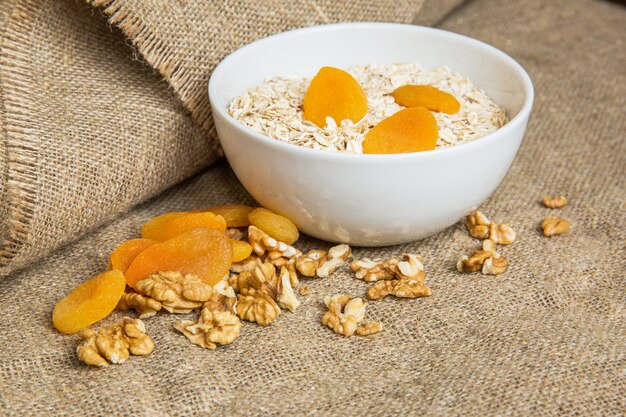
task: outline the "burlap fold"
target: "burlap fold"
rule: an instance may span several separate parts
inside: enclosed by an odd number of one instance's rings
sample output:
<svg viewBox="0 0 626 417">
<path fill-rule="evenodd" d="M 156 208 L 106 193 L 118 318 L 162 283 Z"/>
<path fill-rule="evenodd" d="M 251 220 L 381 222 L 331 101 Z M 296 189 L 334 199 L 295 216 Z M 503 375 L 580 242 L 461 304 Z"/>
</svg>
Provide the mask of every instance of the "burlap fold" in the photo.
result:
<svg viewBox="0 0 626 417">
<path fill-rule="evenodd" d="M 157 69 L 177 93 L 185 107 L 190 110 L 193 118 L 207 133 L 214 134 L 207 91 L 207 83 L 212 70 L 227 54 L 252 41 L 268 35 L 295 28 L 317 24 L 351 21 L 383 21 L 411 23 L 423 0 L 370 0 L 348 1 L 324 0 L 297 1 L 285 0 L 262 0 L 190 1 L 186 2 L 149 0 L 86 0 L 91 4 L 101 7 L 111 23 L 120 28 L 150 65 Z"/>
<path fill-rule="evenodd" d="M 346 20 L 411 21 L 422 0 L 342 2 L 319 0 L 305 2 L 279 1 L 94 1 L 109 17 L 114 29 L 108 27 L 100 12 L 73 0 L 5 0 L 0 6 L 0 129 L 0 275 L 5 275 L 34 261 L 170 186 L 206 167 L 219 156 L 219 146 L 211 124 L 206 84 L 212 69 L 225 55 L 249 41 L 290 28 Z M 135 44 L 136 52 L 126 44 Z M 116 27 L 127 36 L 126 41 Z"/>
</svg>

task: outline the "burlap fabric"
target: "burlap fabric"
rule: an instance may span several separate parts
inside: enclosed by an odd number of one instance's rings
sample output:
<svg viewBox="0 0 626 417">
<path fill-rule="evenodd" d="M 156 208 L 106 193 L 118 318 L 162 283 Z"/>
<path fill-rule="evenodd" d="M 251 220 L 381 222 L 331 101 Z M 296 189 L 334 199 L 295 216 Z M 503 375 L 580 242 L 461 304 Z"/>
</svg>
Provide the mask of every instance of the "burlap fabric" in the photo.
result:
<svg viewBox="0 0 626 417">
<path fill-rule="evenodd" d="M 121 34 L 108 28 L 102 17 L 87 5 L 69 1 L 12 0 L 1 3 L 10 15 L 5 24 L 0 59 L 0 93 L 4 102 L 2 142 L 3 190 L 2 243 L 0 249 L 0 274 L 5 274 L 27 264 L 136 204 L 193 174 L 215 159 L 215 154 L 202 131 L 191 121 L 185 110 L 152 69 L 132 58 L 132 53 Z"/>
<path fill-rule="evenodd" d="M 358 20 L 363 21 L 380 21 L 411 22 L 423 0 L 370 0 L 348 1 L 324 0 L 301 1 L 281 0 L 247 0 L 168 2 L 157 0 L 86 0 L 92 4 L 100 7 L 109 17 L 110 22 L 120 28 L 150 65 L 157 69 L 177 93 L 184 105 L 189 109 L 194 120 L 208 133 L 214 135 L 209 102 L 206 90 L 211 71 L 225 55 L 243 45 L 261 37 L 289 29 L 316 24 Z"/>
<path fill-rule="evenodd" d="M 453 267 L 458 256 L 478 246 L 460 224 L 421 242 L 392 248 L 355 250 L 355 256 L 388 256 L 413 251 L 423 255 L 433 296 L 416 300 L 390 299 L 369 304 L 367 318 L 384 321 L 384 332 L 368 338 L 343 338 L 320 326 L 323 296 L 342 291 L 361 296 L 367 287 L 344 270 L 329 279 L 306 282 L 311 291 L 296 314 L 284 313 L 268 328 L 245 324 L 240 338 L 231 346 L 208 352 L 192 345 L 171 327 L 180 318 L 162 314 L 145 322 L 157 345 L 153 355 L 106 369 L 89 369 L 77 361 L 74 351 L 78 337 L 57 335 L 49 319 L 54 303 L 72 287 L 105 267 L 108 254 L 120 241 L 136 235 L 142 222 L 161 212 L 249 200 L 226 165 L 221 163 L 153 200 L 0 284 L 0 330 L 2 334 L 0 385 L 0 408 L 7 415 L 391 415 L 540 415 L 624 415 L 626 385 L 625 262 L 625 133 L 626 59 L 623 53 L 626 10 L 608 3 L 579 0 L 504 2 L 474 0 L 446 18 L 442 27 L 483 39 L 513 55 L 529 70 L 537 91 L 535 108 L 524 143 L 509 175 L 482 209 L 495 220 L 506 220 L 518 230 L 518 242 L 500 251 L 511 261 L 510 271 L 499 277 L 457 274 Z M 554 213 L 538 204 L 544 194 L 565 194 L 572 203 L 558 213 L 574 223 L 570 234 L 550 239 L 541 236 L 537 226 L 545 215 Z M 325 243 L 304 238 L 302 247 L 323 247 Z"/>
<path fill-rule="evenodd" d="M 73 0 L 4 0 L 2 6 L 3 35 L 0 56 L 0 133 L 1 154 L 0 208 L 0 275 L 5 275 L 34 261 L 153 195 L 206 167 L 218 157 L 219 149 L 212 127 L 206 85 L 213 67 L 226 55 L 251 40 L 291 28 L 327 22 L 360 20 L 411 22 L 422 0 L 385 1 L 367 0 L 356 2 L 317 0 L 303 3 L 290 1 L 132 1 L 93 1 L 101 10 Z M 109 15 L 112 23 L 127 35 L 127 41 L 114 29 L 107 28 L 101 11 Z M 138 60 L 144 57 L 153 69 Z M 133 52 L 124 42 L 137 46 Z M 165 83 L 153 71 L 161 72 Z"/>
</svg>

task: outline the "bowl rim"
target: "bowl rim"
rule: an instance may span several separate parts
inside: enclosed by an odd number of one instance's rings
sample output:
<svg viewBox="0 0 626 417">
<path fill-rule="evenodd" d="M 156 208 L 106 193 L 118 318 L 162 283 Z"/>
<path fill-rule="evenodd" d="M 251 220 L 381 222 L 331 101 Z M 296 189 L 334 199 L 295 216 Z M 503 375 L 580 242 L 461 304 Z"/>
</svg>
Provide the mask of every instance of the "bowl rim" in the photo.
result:
<svg viewBox="0 0 626 417">
<path fill-rule="evenodd" d="M 410 24 L 375 22 L 348 22 L 342 23 L 318 25 L 286 31 L 265 37 L 249 43 L 239 48 L 224 58 L 214 69 L 209 79 L 208 86 L 208 93 L 213 113 L 217 112 L 226 122 L 243 131 L 256 140 L 282 151 L 300 153 L 305 156 L 331 160 L 335 159 L 358 160 L 362 161 L 383 160 L 387 162 L 400 162 L 409 159 L 419 160 L 469 151 L 475 148 L 487 146 L 494 141 L 505 139 L 501 137 L 517 129 L 528 120 L 534 100 L 534 88 L 530 77 L 524 68 L 513 58 L 499 49 L 482 41 L 460 34 L 436 28 Z M 502 127 L 478 139 L 448 147 L 426 151 L 405 153 L 387 154 L 360 154 L 310 148 L 274 139 L 240 123 L 229 114 L 226 108 L 216 105 L 212 99 L 217 94 L 218 86 L 218 81 L 227 63 L 236 58 L 236 56 L 265 42 L 271 42 L 277 39 L 315 32 L 351 29 L 367 29 L 371 27 L 408 30 L 422 32 L 434 32 L 453 39 L 487 49 L 509 63 L 521 80 L 526 97 L 522 106 L 518 113 Z"/>
</svg>

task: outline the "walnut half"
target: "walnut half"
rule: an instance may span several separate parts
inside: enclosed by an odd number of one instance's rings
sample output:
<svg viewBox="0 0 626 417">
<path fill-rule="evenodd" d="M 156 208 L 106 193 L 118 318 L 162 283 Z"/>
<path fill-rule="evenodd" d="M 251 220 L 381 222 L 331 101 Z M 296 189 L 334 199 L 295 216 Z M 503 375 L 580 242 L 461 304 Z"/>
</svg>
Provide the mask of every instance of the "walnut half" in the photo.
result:
<svg viewBox="0 0 626 417">
<path fill-rule="evenodd" d="M 396 278 L 393 269 L 399 262 L 396 258 L 392 258 L 382 261 L 375 261 L 368 258 L 364 258 L 359 260 L 354 260 L 350 265 L 351 270 L 354 272 L 357 278 L 362 279 L 366 282 L 374 282 L 382 280 L 387 280 Z"/>
<path fill-rule="evenodd" d="M 568 231 L 571 227 L 571 223 L 563 218 L 557 217 L 545 217 L 541 225 L 542 230 L 544 235 L 550 237 L 562 234 Z"/>
<path fill-rule="evenodd" d="M 326 297 L 324 301 L 328 309 L 322 318 L 322 323 L 337 333 L 345 336 L 349 336 L 355 333 L 359 322 L 363 320 L 366 306 L 366 302 L 361 298 L 355 298 L 353 299 L 346 295 L 341 294 L 337 294 L 330 297 Z"/>
<path fill-rule="evenodd" d="M 476 210 L 467 216 L 467 227 L 469 234 L 473 237 L 481 239 L 491 239 L 494 243 L 506 245 L 513 243 L 516 237 L 516 233 L 512 227 L 503 223 L 496 223 L 491 221 L 480 211 Z"/>
<path fill-rule="evenodd" d="M 193 310 L 201 307 L 204 302 L 208 300 L 212 293 L 212 288 L 198 277 L 194 275 L 184 275 L 179 272 L 170 271 L 168 272 L 159 272 L 151 275 L 147 278 L 138 282 L 136 285 L 139 292 L 161 303 L 163 308 L 171 313 L 187 313 Z"/>
<path fill-rule="evenodd" d="M 189 320 L 183 320 L 175 324 L 175 328 L 185 335 L 192 343 L 207 349 L 214 349 L 219 345 L 224 345 L 231 344 L 239 336 L 241 328 L 241 324 L 240 320 L 235 313 L 236 295 L 232 288 L 225 281 L 221 281 L 212 289 L 214 290 L 209 300 L 205 302 L 199 317 L 197 321 Z"/>
<path fill-rule="evenodd" d="M 545 196 L 542 201 L 545 207 L 554 209 L 557 208 L 561 208 L 565 206 L 568 202 L 567 198 L 563 196 L 551 197 Z"/>
<path fill-rule="evenodd" d="M 303 275 L 309 277 L 315 277 L 324 278 L 329 276 L 341 266 L 352 254 L 351 248 L 346 243 L 332 247 L 328 251 L 320 250 L 312 250 L 298 258 L 296 262 L 296 269 Z"/>
<path fill-rule="evenodd" d="M 404 256 L 402 261 L 398 261 L 393 258 L 382 263 L 382 265 L 387 264 L 386 269 L 392 275 L 392 279 L 384 279 L 377 282 L 367 290 L 367 298 L 371 300 L 378 300 L 383 298 L 388 295 L 394 295 L 401 298 L 414 298 L 427 296 L 431 296 L 431 291 L 425 284 L 425 272 L 422 260 L 419 256 L 412 254 L 408 254 Z"/>
<path fill-rule="evenodd" d="M 126 361 L 131 355 L 148 355 L 154 350 L 154 341 L 146 334 L 145 325 L 140 319 L 133 319 L 126 317 L 122 321 L 107 327 L 100 328 L 96 331 L 88 328 L 81 331 L 79 335 L 83 341 L 79 345 L 77 349 L 77 354 L 79 359 L 88 365 L 103 366 L 107 366 L 109 363 L 120 364 Z"/>
<path fill-rule="evenodd" d="M 463 255 L 456 265 L 458 271 L 467 273 L 480 271 L 484 274 L 495 275 L 499 275 L 503 273 L 507 270 L 509 263 L 505 258 L 496 252 L 494 242 L 490 239 L 483 240 L 482 250 L 476 250 L 474 254 L 470 257 Z"/>
</svg>

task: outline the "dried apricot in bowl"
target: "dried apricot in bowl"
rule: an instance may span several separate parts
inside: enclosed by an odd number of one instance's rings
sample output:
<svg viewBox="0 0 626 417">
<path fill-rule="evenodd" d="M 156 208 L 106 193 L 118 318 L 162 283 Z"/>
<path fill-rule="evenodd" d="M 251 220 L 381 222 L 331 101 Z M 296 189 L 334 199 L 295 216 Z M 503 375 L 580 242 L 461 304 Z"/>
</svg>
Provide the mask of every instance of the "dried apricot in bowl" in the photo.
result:
<svg viewBox="0 0 626 417">
<path fill-rule="evenodd" d="M 122 272 L 113 269 L 90 279 L 74 288 L 71 293 L 57 303 L 54 309 L 52 317 L 54 326 L 58 331 L 68 334 L 75 333 L 108 316 L 115 308 L 125 289 L 126 281 Z"/>
<path fill-rule="evenodd" d="M 150 239 L 137 238 L 126 241 L 117 247 L 110 256 L 109 261 L 108 270 L 118 270 L 124 273 L 136 256 L 149 246 L 158 243 L 158 241 Z"/>
<path fill-rule="evenodd" d="M 222 232 L 207 228 L 197 228 L 183 233 L 171 239 L 158 243 L 147 248 L 134 259 L 125 274 L 128 285 L 135 288 L 137 282 L 156 272 L 173 271 L 196 275 L 209 285 L 213 285 L 220 281 L 229 270 L 232 261 L 233 251 L 229 238 Z"/>
<path fill-rule="evenodd" d="M 249 226 L 248 214 L 254 210 L 254 208 L 246 205 L 225 205 L 221 206 L 216 206 L 201 210 L 203 212 L 207 211 L 221 216 L 225 219 L 227 227 L 245 227 Z"/>
<path fill-rule="evenodd" d="M 456 114 L 460 109 L 460 102 L 451 94 L 429 85 L 412 85 L 408 84 L 398 88 L 391 93 L 397 104 L 407 107 L 424 107 L 432 111 L 441 112 L 449 114 Z"/>
<path fill-rule="evenodd" d="M 258 208 L 251 212 L 248 216 L 250 223 L 263 231 L 273 238 L 288 244 L 290 245 L 297 241 L 299 237 L 299 233 L 297 227 L 287 218 L 272 212 L 264 208 Z"/>
<path fill-rule="evenodd" d="M 332 117 L 338 126 L 343 120 L 348 119 L 355 123 L 362 119 L 367 112 L 367 97 L 362 87 L 352 75 L 340 69 L 332 67 L 322 67 L 312 80 L 305 94 L 303 103 L 304 113 L 304 119 L 310 121 L 320 127 L 326 127 L 326 117 Z"/>
<path fill-rule="evenodd" d="M 410 107 L 402 110 L 383 120 L 373 127 L 367 134 L 363 142 L 363 152 L 367 154 L 386 154 L 416 152 L 435 149 L 438 138 L 438 129 L 436 120 L 430 111 L 422 107 Z"/>
<path fill-rule="evenodd" d="M 242 261 L 246 259 L 251 255 L 253 248 L 248 242 L 237 240 L 232 240 L 231 238 L 231 242 L 233 249 L 233 253 L 232 262 L 238 262 Z"/>
<path fill-rule="evenodd" d="M 208 228 L 220 231 L 225 233 L 226 227 L 226 222 L 222 216 L 209 212 L 199 212 L 195 213 L 187 212 L 172 212 L 154 218 L 143 225 L 141 231 L 143 238 L 161 241 L 170 239 L 186 231 L 197 228 Z"/>
</svg>

